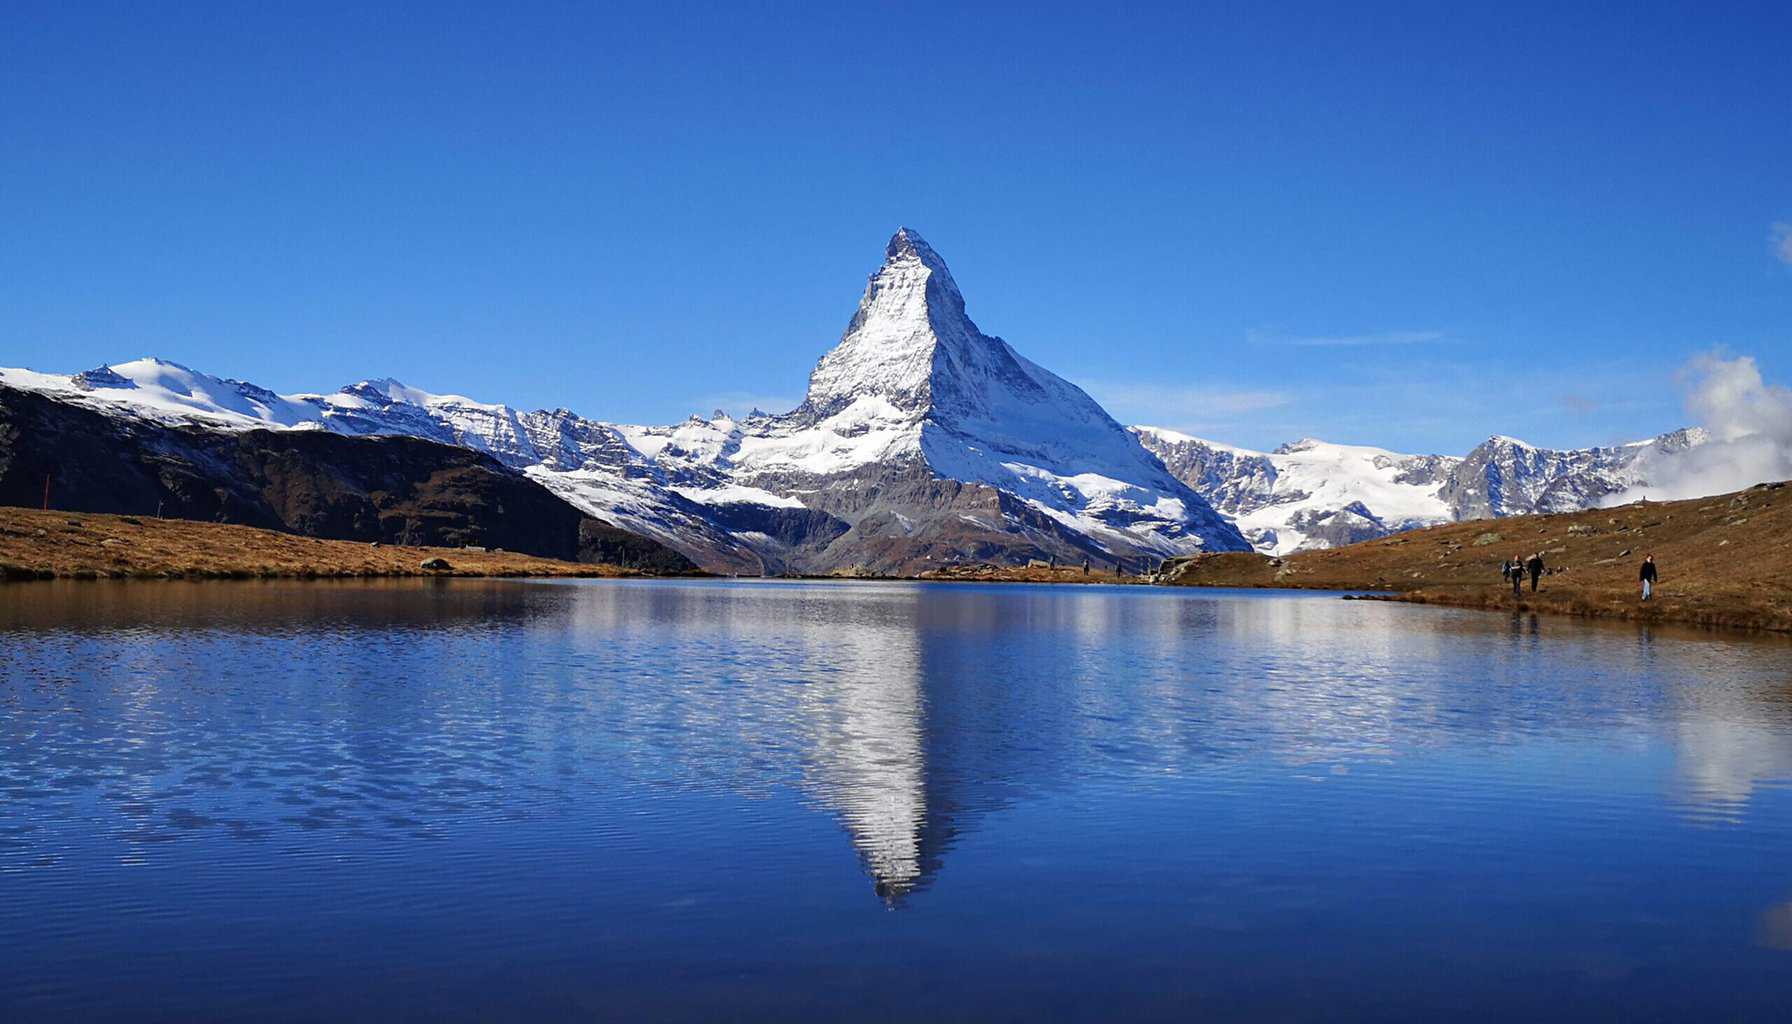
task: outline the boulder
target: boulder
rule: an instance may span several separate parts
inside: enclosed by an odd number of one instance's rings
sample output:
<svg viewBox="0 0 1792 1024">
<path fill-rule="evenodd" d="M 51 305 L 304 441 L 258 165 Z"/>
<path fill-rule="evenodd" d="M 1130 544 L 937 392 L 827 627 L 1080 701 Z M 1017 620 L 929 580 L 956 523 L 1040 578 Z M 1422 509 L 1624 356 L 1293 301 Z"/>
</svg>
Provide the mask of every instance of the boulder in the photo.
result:
<svg viewBox="0 0 1792 1024">
<path fill-rule="evenodd" d="M 422 560 L 419 564 L 419 569 L 426 571 L 449 571 L 453 568 L 448 561 L 440 557 L 433 557 Z"/>
</svg>

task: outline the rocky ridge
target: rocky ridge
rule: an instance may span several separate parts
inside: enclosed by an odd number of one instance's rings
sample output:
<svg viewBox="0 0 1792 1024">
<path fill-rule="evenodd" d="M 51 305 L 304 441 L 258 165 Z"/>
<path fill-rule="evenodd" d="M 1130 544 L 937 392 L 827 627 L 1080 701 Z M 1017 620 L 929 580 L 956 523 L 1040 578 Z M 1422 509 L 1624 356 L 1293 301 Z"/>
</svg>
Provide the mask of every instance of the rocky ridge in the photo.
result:
<svg viewBox="0 0 1792 1024">
<path fill-rule="evenodd" d="M 1704 430 L 1690 427 L 1631 444 L 1572 450 L 1547 450 L 1507 436 L 1493 436 L 1464 456 L 1404 454 L 1366 446 L 1339 445 L 1307 438 L 1266 453 L 1230 446 L 1157 427 L 1133 427 L 1142 445 L 1159 456 L 1170 470 L 1232 518 L 1258 551 L 1273 554 L 1338 547 L 1423 526 L 1457 521 L 1564 512 L 1594 507 L 1646 482 L 1652 459 L 1686 450 L 1707 440 Z"/>
</svg>

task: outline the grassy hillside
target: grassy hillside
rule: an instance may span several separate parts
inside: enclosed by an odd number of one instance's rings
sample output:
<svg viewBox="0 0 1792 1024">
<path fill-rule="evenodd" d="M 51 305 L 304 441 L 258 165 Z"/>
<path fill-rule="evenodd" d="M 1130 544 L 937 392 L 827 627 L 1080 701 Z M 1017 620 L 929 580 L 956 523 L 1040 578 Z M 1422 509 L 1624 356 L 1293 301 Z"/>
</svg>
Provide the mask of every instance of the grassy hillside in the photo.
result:
<svg viewBox="0 0 1792 1024">
<path fill-rule="evenodd" d="M 616 576 L 637 574 L 615 566 L 577 563 L 502 552 L 472 552 L 461 549 L 387 545 L 316 539 L 252 527 L 179 520 L 0 507 L 0 580 L 63 577 L 90 578 L 411 576 L 418 575 L 496 576 Z M 422 562 L 440 557 L 451 567 L 446 570 L 423 570 Z"/>
<path fill-rule="evenodd" d="M 1792 488 L 1777 482 L 1722 496 L 1668 503 L 1642 503 L 1573 513 L 1448 524 L 1331 550 L 1302 553 L 1277 560 L 1251 554 L 1205 556 L 1170 566 L 1166 581 L 1180 585 L 1393 590 L 1401 600 L 1481 608 L 1510 609 L 1792 631 Z M 1550 572 L 1533 595 L 1527 579 L 1522 596 L 1515 600 L 1498 570 L 1502 559 L 1541 551 Z M 1654 553 L 1660 575 L 1655 601 L 1639 601 L 1637 572 L 1644 555 Z"/>
</svg>

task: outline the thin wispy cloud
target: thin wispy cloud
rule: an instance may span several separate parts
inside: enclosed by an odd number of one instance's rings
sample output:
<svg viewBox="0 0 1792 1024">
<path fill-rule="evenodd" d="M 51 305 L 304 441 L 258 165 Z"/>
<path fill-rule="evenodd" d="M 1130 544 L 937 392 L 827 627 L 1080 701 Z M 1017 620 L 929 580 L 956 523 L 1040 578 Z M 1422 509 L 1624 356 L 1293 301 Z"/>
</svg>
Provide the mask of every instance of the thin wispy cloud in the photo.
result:
<svg viewBox="0 0 1792 1024">
<path fill-rule="evenodd" d="M 1202 387 L 1186 387 L 1146 382 L 1095 381 L 1084 384 L 1087 391 L 1121 422 L 1131 424 L 1148 424 L 1193 431 L 1236 425 L 1239 418 L 1286 407 L 1295 400 L 1289 392 L 1273 389 L 1233 389 Z"/>
<path fill-rule="evenodd" d="M 1446 342 L 1451 338 L 1448 332 L 1440 330 L 1393 330 L 1341 335 L 1291 335 L 1275 331 L 1252 330 L 1247 333 L 1247 341 L 1254 344 L 1281 345 L 1299 347 L 1372 347 L 1418 345 Z"/>
<path fill-rule="evenodd" d="M 1792 266 L 1792 222 L 1777 222 L 1773 225 L 1771 234 L 1774 254 L 1783 263 Z"/>
</svg>

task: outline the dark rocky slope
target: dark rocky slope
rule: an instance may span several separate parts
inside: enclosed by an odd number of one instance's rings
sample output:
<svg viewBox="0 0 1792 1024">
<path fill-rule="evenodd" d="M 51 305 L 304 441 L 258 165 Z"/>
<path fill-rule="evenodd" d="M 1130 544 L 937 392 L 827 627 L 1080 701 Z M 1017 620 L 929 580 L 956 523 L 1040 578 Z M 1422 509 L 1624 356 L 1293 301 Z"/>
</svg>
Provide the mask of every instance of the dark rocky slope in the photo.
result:
<svg viewBox="0 0 1792 1024">
<path fill-rule="evenodd" d="M 218 432 L 105 415 L 27 392 L 0 386 L 0 504 L 38 507 L 49 477 L 51 507 L 73 511 L 146 515 L 247 525 L 322 538 L 448 547 L 476 545 L 559 559 L 608 563 L 667 572 L 693 571 L 690 560 L 656 542 L 592 520 L 538 484 L 469 449 L 405 437 L 358 438 L 317 431 Z"/>
</svg>

